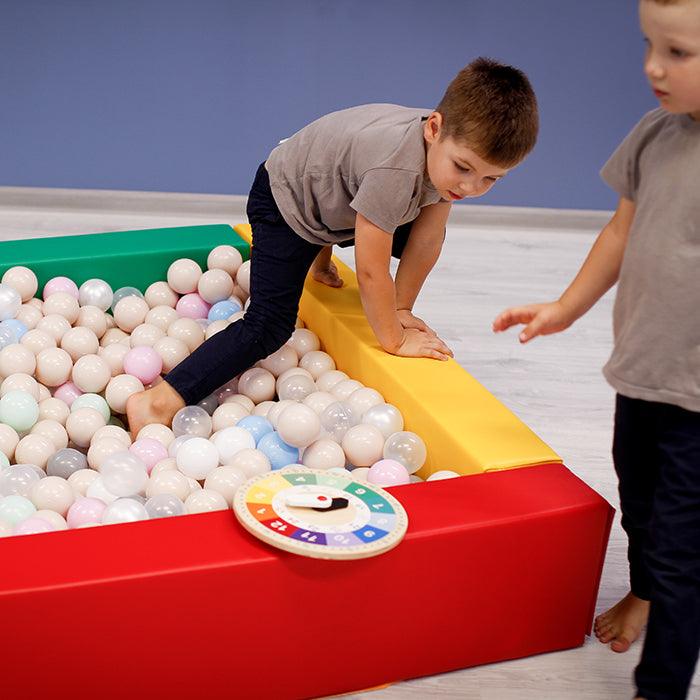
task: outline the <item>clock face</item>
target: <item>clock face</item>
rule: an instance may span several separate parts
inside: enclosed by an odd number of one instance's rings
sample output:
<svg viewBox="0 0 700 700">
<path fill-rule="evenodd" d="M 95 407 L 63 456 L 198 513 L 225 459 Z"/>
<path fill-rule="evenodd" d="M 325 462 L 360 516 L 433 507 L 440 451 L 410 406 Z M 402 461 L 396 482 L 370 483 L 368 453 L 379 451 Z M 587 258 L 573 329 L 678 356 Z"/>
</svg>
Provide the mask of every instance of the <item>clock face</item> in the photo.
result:
<svg viewBox="0 0 700 700">
<path fill-rule="evenodd" d="M 351 477 L 318 470 L 292 467 L 255 477 L 241 487 L 234 498 L 234 511 L 241 524 L 250 532 L 267 543 L 287 551 L 316 558 L 333 559 L 350 559 L 374 556 L 393 548 L 404 536 L 408 522 L 406 512 L 396 498 L 375 485 L 353 481 Z"/>
</svg>

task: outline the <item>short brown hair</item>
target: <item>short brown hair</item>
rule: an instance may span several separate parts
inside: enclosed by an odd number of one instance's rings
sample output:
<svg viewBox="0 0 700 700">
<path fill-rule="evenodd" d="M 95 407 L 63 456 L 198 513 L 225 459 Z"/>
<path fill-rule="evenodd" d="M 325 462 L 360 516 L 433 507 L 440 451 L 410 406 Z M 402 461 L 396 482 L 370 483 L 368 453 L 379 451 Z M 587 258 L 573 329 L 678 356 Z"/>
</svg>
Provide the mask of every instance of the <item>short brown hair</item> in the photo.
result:
<svg viewBox="0 0 700 700">
<path fill-rule="evenodd" d="M 539 126 L 537 103 L 530 81 L 522 71 L 488 58 L 479 57 L 460 71 L 450 84 L 436 109 L 443 117 L 443 136 L 466 142 L 484 160 L 501 167 L 511 167 L 523 160 L 535 145 Z"/>
</svg>

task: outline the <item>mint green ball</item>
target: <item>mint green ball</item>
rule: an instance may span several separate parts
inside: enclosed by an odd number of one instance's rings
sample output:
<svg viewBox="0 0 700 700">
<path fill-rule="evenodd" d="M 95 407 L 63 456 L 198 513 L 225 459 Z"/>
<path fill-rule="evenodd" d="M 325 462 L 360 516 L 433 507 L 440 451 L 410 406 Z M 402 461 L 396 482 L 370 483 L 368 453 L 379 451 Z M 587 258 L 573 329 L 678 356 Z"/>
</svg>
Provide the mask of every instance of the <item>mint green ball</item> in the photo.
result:
<svg viewBox="0 0 700 700">
<path fill-rule="evenodd" d="M 32 515 L 37 509 L 30 500 L 22 496 L 16 495 L 10 495 L 0 498 L 0 520 L 4 520 L 14 526 Z"/>
<path fill-rule="evenodd" d="M 9 458 L 2 452 L 0 452 L 0 471 L 9 466 L 10 465 Z"/>
<path fill-rule="evenodd" d="M 93 393 L 87 393 L 79 396 L 75 399 L 71 405 L 71 413 L 81 408 L 92 408 L 98 411 L 103 417 L 106 423 L 110 420 L 111 414 L 110 408 L 106 400 L 97 394 Z"/>
<path fill-rule="evenodd" d="M 13 390 L 4 395 L 0 400 L 0 422 L 8 425 L 18 432 L 28 431 L 37 422 L 39 414 L 39 409 L 37 401 L 28 392 L 20 390 Z"/>
</svg>

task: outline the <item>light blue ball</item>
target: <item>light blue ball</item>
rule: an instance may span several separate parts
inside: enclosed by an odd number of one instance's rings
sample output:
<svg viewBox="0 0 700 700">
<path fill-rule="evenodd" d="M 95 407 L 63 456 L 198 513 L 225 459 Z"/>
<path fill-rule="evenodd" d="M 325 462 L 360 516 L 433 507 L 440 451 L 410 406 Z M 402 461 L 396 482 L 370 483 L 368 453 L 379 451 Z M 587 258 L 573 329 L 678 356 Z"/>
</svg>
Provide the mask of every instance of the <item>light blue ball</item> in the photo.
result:
<svg viewBox="0 0 700 700">
<path fill-rule="evenodd" d="M 246 429 L 254 437 L 257 446 L 263 436 L 275 430 L 271 422 L 267 419 L 261 416 L 253 415 L 249 415 L 241 419 L 237 422 L 236 427 L 240 427 Z"/>
<path fill-rule="evenodd" d="M 16 319 L 8 319 L 0 322 L 0 326 L 5 329 L 8 329 L 14 339 L 12 343 L 18 343 L 22 337 L 28 330 L 27 326 L 22 322 Z"/>
<path fill-rule="evenodd" d="M 214 303 L 210 309 L 208 314 L 208 318 L 210 321 L 221 320 L 225 320 L 235 313 L 242 309 L 241 305 L 228 299 Z"/>
<path fill-rule="evenodd" d="M 266 434 L 262 437 L 257 445 L 257 449 L 264 453 L 270 461 L 272 470 L 277 470 L 283 467 L 297 462 L 299 457 L 299 450 L 295 447 L 289 445 L 284 442 L 275 430 Z"/>
</svg>

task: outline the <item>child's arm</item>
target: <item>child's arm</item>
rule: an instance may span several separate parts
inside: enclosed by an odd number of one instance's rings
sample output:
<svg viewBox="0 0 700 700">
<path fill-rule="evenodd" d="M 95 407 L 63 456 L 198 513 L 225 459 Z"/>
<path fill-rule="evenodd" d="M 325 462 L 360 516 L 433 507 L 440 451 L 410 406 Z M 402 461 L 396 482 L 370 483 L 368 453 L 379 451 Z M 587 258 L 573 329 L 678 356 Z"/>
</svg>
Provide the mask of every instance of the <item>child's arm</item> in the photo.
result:
<svg viewBox="0 0 700 700">
<path fill-rule="evenodd" d="M 451 206 L 451 202 L 439 202 L 423 208 L 413 224 L 397 270 L 395 279 L 397 307 L 400 321 L 405 328 L 412 327 L 435 334 L 426 324 L 412 314 L 413 307 L 421 288 L 439 256 L 443 245 L 446 225 Z"/>
<path fill-rule="evenodd" d="M 611 220 L 602 230 L 574 280 L 557 301 L 543 304 L 535 304 L 507 309 L 494 320 L 493 327 L 494 332 L 502 331 L 516 324 L 527 324 L 519 336 L 520 341 L 524 343 L 539 335 L 545 335 L 558 332 L 567 328 L 594 305 L 603 294 L 614 285 L 618 278 L 629 231 L 635 212 L 634 202 L 621 197 L 617 209 Z"/>
<path fill-rule="evenodd" d="M 382 230 L 358 213 L 356 217 L 355 238 L 355 249 L 356 269 L 361 299 L 369 322 L 381 346 L 389 353 L 412 357 L 429 357 L 437 359 L 447 359 L 452 353 L 440 339 L 433 335 L 416 329 L 404 329 L 398 319 L 396 303 L 396 290 L 389 269 L 391 254 L 392 236 L 387 232 Z"/>
</svg>

